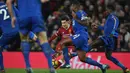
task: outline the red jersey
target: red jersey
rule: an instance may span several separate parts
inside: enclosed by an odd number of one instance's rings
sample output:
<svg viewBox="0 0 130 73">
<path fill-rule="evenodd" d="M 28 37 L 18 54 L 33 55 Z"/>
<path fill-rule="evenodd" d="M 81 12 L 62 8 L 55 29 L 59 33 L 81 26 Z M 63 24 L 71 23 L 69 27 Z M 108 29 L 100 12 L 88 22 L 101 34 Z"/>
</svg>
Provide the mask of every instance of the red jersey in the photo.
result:
<svg viewBox="0 0 130 73">
<path fill-rule="evenodd" d="M 52 35 L 50 39 L 49 38 L 49 43 L 53 42 L 51 41 L 58 37 L 61 37 L 61 41 L 62 40 L 65 38 L 62 36 L 66 35 L 70 36 L 74 34 L 74 32 L 71 24 L 70 27 L 67 29 L 66 29 L 62 27 L 60 27 L 56 33 Z"/>
</svg>

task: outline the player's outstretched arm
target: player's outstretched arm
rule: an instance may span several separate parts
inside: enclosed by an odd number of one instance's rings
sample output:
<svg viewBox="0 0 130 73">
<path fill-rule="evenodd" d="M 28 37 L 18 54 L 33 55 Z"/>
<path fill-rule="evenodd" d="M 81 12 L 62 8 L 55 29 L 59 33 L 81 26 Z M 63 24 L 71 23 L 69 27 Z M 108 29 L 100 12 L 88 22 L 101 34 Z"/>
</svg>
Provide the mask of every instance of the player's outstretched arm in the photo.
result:
<svg viewBox="0 0 130 73">
<path fill-rule="evenodd" d="M 16 19 L 14 13 L 13 14 L 13 9 L 12 4 L 13 0 L 7 0 L 6 4 L 7 4 L 9 15 L 10 13 L 11 19 L 12 23 L 11 21 L 12 27 L 15 27 L 15 23 Z"/>
<path fill-rule="evenodd" d="M 87 17 L 87 16 L 80 20 L 81 19 L 78 19 L 76 14 L 73 10 L 72 12 L 72 16 L 74 20 L 75 19 L 78 23 L 82 25 L 86 26 L 90 25 L 88 23 L 90 20 L 91 19 Z"/>
<path fill-rule="evenodd" d="M 9 13 L 12 19 L 13 16 L 14 17 L 12 6 L 12 4 L 13 0 L 7 0 L 6 2 L 8 9 Z"/>
<path fill-rule="evenodd" d="M 55 39 L 58 37 L 61 37 L 61 31 L 59 27 L 58 31 L 51 36 L 48 41 L 50 43 Z"/>
<path fill-rule="evenodd" d="M 54 39 L 58 37 L 56 34 L 54 34 L 49 38 L 48 42 L 51 43 Z"/>
</svg>

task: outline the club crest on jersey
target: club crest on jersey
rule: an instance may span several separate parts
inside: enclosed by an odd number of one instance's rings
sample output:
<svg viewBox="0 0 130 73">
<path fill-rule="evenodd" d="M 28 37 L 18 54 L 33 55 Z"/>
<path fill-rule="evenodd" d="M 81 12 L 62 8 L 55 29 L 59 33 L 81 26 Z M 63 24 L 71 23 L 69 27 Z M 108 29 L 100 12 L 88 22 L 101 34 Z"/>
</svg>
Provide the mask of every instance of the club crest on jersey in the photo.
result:
<svg viewBox="0 0 130 73">
<path fill-rule="evenodd" d="M 73 27 L 75 24 L 75 20 L 73 18 L 73 25 L 72 23 Z"/>
</svg>

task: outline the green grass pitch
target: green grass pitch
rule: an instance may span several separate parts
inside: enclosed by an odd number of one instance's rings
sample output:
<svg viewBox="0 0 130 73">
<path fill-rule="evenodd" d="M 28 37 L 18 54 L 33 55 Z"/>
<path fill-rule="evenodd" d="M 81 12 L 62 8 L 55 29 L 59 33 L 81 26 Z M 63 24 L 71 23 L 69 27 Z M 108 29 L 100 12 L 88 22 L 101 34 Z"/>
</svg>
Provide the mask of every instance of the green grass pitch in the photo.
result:
<svg viewBox="0 0 130 73">
<path fill-rule="evenodd" d="M 57 73 L 103 73 L 99 70 L 86 70 L 72 69 L 59 69 L 58 68 Z M 23 69 L 6 69 L 6 73 L 25 73 L 27 72 Z M 34 71 L 34 73 L 49 73 L 49 71 L 44 69 L 33 69 Z M 122 73 L 122 71 L 120 70 L 107 70 L 107 72 L 105 73 Z"/>
</svg>

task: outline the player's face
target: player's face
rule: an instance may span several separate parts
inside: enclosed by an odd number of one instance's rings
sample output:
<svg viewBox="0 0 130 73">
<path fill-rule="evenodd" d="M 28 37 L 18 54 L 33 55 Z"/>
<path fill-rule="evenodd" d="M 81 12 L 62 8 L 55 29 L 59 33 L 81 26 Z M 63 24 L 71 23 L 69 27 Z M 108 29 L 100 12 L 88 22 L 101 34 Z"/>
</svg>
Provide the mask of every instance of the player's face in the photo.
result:
<svg viewBox="0 0 130 73">
<path fill-rule="evenodd" d="M 61 23 L 63 28 L 67 29 L 69 27 L 70 23 L 70 21 L 62 20 Z"/>
<path fill-rule="evenodd" d="M 111 13 L 111 9 L 107 8 L 106 11 L 107 9 L 108 15 L 107 15 L 108 17 L 109 13 Z"/>
<path fill-rule="evenodd" d="M 91 27 L 92 29 L 92 30 L 96 31 L 98 29 L 98 25 L 96 23 L 92 23 Z"/>
</svg>

